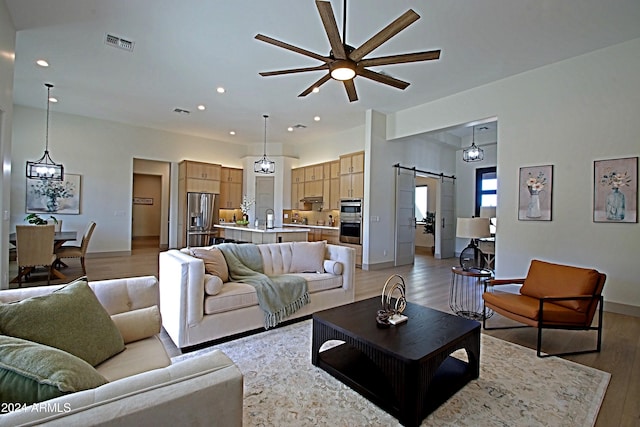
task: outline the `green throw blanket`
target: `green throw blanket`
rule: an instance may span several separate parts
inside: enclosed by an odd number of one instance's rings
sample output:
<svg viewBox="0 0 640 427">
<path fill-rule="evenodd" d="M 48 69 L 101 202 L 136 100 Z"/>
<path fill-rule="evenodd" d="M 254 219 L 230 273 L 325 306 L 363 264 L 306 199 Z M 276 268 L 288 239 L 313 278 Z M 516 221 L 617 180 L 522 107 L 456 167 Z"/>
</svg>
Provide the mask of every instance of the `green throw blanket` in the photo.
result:
<svg viewBox="0 0 640 427">
<path fill-rule="evenodd" d="M 268 276 L 264 274 L 263 262 L 258 247 L 252 244 L 243 244 L 225 243 L 217 246 L 224 255 L 229 271 L 229 275 L 232 281 L 245 283 L 255 287 L 259 304 L 265 315 L 265 329 L 274 327 L 279 323 L 302 307 L 310 302 L 306 280 L 300 276 L 288 275 Z"/>
</svg>

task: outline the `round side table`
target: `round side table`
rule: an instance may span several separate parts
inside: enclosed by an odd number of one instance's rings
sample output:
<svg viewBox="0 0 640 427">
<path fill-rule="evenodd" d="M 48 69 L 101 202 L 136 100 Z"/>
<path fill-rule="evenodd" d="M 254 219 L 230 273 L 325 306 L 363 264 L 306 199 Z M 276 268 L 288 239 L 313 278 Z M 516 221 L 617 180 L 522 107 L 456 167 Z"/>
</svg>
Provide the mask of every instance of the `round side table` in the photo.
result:
<svg viewBox="0 0 640 427">
<path fill-rule="evenodd" d="M 483 320 L 484 316 L 483 309 L 484 305 L 482 295 L 484 291 L 484 282 L 493 277 L 493 272 L 485 269 L 473 269 L 465 270 L 461 267 L 452 267 L 452 274 L 449 303 L 451 310 L 457 315 L 468 319 L 477 320 Z M 493 315 L 493 311 L 487 308 L 486 315 L 487 319 Z"/>
</svg>

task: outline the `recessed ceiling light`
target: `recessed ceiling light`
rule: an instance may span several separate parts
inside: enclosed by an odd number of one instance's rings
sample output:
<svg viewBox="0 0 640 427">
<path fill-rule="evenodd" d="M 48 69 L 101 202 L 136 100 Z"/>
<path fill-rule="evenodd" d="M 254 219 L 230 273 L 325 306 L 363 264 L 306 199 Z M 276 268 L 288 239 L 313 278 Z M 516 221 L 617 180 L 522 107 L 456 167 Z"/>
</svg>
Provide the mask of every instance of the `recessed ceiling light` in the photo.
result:
<svg viewBox="0 0 640 427">
<path fill-rule="evenodd" d="M 315 122 L 320 121 L 320 117 L 319 116 L 315 116 L 314 119 Z"/>
<path fill-rule="evenodd" d="M 312 93 L 319 93 L 320 90 L 319 87 L 315 87 L 312 89 Z"/>
<path fill-rule="evenodd" d="M 48 67 L 49 65 L 49 64 L 46 60 L 42 59 L 36 61 L 36 64 L 42 67 Z"/>
<path fill-rule="evenodd" d="M 215 90 L 219 93 L 221 93 L 219 94 L 225 93 L 225 89 L 223 87 L 219 87 Z"/>
<path fill-rule="evenodd" d="M 234 135 L 236 135 L 236 132 L 234 131 L 230 131 L 229 134 L 233 136 Z"/>
<path fill-rule="evenodd" d="M 287 128 L 288 132 L 293 132 L 294 128 L 293 130 L 293 127 L 289 127 Z"/>
<path fill-rule="evenodd" d="M 50 97 L 48 98 L 49 102 L 53 103 L 57 103 L 58 101 L 58 99 L 54 97 Z"/>
<path fill-rule="evenodd" d="M 206 106 L 201 104 L 202 105 L 198 105 L 197 108 L 198 110 L 203 111 L 206 109 Z"/>
</svg>

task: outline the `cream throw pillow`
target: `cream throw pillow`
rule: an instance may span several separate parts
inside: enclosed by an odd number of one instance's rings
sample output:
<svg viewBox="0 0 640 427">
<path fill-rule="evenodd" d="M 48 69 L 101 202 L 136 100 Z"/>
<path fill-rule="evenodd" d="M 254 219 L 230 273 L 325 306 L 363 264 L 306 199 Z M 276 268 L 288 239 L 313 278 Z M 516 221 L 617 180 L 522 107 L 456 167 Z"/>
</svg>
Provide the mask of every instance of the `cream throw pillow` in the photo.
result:
<svg viewBox="0 0 640 427">
<path fill-rule="evenodd" d="M 220 277 L 215 275 L 205 274 L 204 284 L 205 288 L 205 292 L 207 295 L 214 296 L 218 294 L 222 289 L 224 283 Z"/>
<path fill-rule="evenodd" d="M 115 324 L 123 337 L 125 344 L 151 337 L 160 333 L 161 329 L 161 317 L 158 306 L 154 306 L 116 314 L 110 317 Z"/>
<path fill-rule="evenodd" d="M 323 265 L 326 247 L 326 241 L 319 242 L 293 242 L 291 269 L 290 269 L 292 273 L 316 272 L 321 272 L 324 270 Z"/>
<path fill-rule="evenodd" d="M 324 260 L 323 267 L 324 265 L 324 271 L 331 274 L 336 275 L 341 275 L 343 272 L 343 265 L 341 262 L 333 260 Z"/>
</svg>

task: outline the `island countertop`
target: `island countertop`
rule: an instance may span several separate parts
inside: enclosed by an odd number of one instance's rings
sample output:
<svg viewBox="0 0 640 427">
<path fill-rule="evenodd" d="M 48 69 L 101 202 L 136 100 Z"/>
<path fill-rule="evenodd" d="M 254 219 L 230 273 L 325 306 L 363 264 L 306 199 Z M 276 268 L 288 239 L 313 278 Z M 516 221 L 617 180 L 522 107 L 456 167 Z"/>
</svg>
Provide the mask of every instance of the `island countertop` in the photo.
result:
<svg viewBox="0 0 640 427">
<path fill-rule="evenodd" d="M 246 231 L 254 232 L 259 233 L 285 233 L 304 232 L 308 232 L 311 230 L 308 228 L 286 228 L 278 227 L 271 229 L 266 229 L 265 227 L 261 227 L 255 228 L 256 227 L 243 226 L 230 223 L 228 224 L 222 223 L 220 224 L 215 224 L 214 227 L 224 229 Z"/>
<path fill-rule="evenodd" d="M 317 229 L 334 230 L 338 231 L 339 227 L 334 226 L 322 225 L 312 225 L 308 224 L 292 223 L 286 223 L 282 225 L 285 227 L 294 227 L 300 229 L 300 228 Z"/>
</svg>

